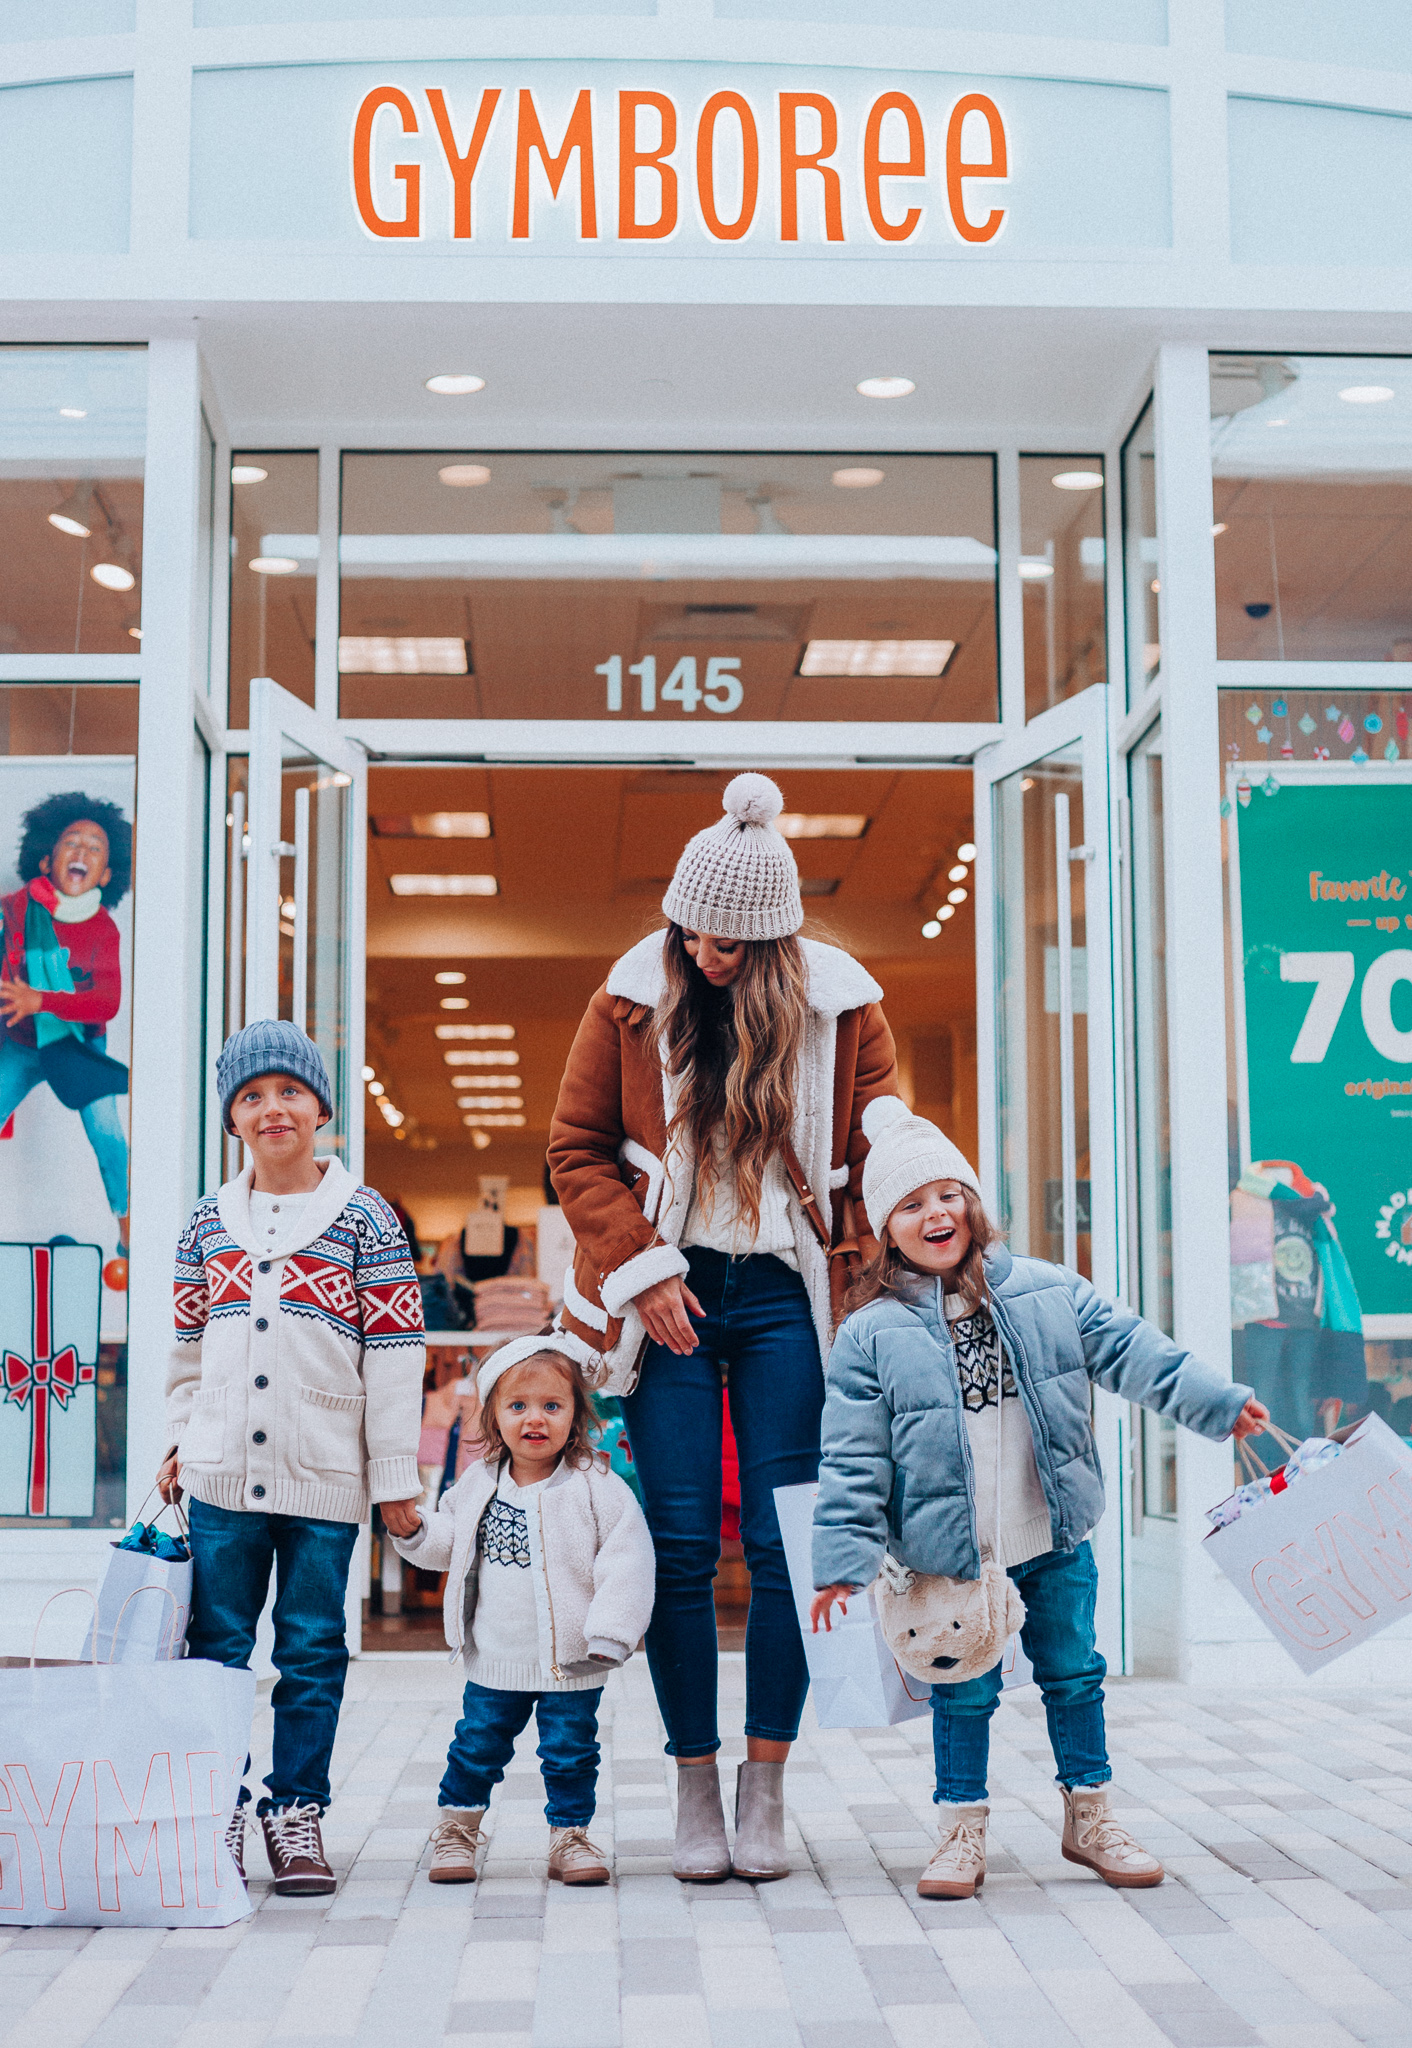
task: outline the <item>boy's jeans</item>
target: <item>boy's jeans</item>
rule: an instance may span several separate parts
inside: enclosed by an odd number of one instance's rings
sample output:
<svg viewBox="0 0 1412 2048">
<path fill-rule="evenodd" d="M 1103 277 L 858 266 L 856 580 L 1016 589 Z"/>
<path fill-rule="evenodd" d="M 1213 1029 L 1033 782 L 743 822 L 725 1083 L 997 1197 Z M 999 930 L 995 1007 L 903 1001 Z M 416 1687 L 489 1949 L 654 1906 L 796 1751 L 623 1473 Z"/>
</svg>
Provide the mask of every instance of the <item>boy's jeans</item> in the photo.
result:
<svg viewBox="0 0 1412 2048">
<path fill-rule="evenodd" d="M 78 1114 L 95 1156 L 110 1210 L 119 1218 L 128 1212 L 128 1148 L 118 1115 L 116 1096 L 103 1096 L 86 1105 Z M 0 1127 L 7 1121 L 27 1095 L 44 1079 L 37 1049 L 6 1039 L 0 1046 Z"/>
<path fill-rule="evenodd" d="M 550 1828 L 586 1827 L 593 1818 L 600 1751 L 597 1739 L 597 1716 L 603 1688 L 564 1692 L 522 1692 L 487 1688 L 469 1681 L 464 1690 L 462 1717 L 455 1728 L 438 1797 L 439 1807 L 485 1808 L 512 1755 L 515 1742 L 534 1712 L 539 1735 L 538 1753 L 547 1797 L 545 1812 Z"/>
<path fill-rule="evenodd" d="M 1103 1785 L 1112 1777 L 1106 1749 L 1102 1684 L 1107 1668 L 1094 1643 L 1094 1621 L 1097 1569 L 1087 1540 L 1070 1552 L 1051 1551 L 1009 1570 L 1027 1607 L 1021 1639 L 1043 1696 L 1058 1783 L 1066 1788 Z M 971 1804 L 985 1801 L 990 1718 L 1002 1694 L 1001 1666 L 966 1683 L 931 1688 L 938 1803 Z"/>
<path fill-rule="evenodd" d="M 272 1695 L 274 1714 L 273 1761 L 257 1811 L 260 1815 L 298 1803 L 326 1808 L 330 1800 L 329 1770 L 348 1661 L 345 1639 L 345 1588 L 359 1528 L 355 1524 L 275 1514 L 228 1510 L 188 1497 L 194 1572 L 188 1654 L 235 1668 L 248 1668 L 259 1620 L 267 1595 L 272 1564 L 276 1572 L 273 1661 L 280 1674 Z M 251 1795 L 242 1785 L 238 1803 L 245 1805 Z"/>
</svg>

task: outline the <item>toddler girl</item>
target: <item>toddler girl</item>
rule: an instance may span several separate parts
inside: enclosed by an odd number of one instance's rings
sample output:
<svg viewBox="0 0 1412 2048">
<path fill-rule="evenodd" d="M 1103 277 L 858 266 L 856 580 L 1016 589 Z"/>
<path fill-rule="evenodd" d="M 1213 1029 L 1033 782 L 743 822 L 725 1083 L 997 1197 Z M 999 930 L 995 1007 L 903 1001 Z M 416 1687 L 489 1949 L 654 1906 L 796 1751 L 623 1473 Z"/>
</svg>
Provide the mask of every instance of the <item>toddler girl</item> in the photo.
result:
<svg viewBox="0 0 1412 2048">
<path fill-rule="evenodd" d="M 484 1810 L 532 1713 L 536 1716 L 551 1838 L 549 1876 L 569 1884 L 606 1884 L 610 1871 L 585 1832 L 594 1814 L 598 1762 L 597 1711 L 608 1671 L 624 1663 L 640 1640 L 652 1613 L 655 1560 L 642 1512 L 630 1488 L 594 1454 L 589 1435 L 593 1419 L 580 1374 L 563 1340 L 551 1335 L 516 1339 L 488 1358 L 478 1376 L 484 1455 L 445 1493 L 431 1518 L 420 1513 L 417 1534 L 395 1544 L 400 1554 L 422 1569 L 447 1572 L 444 1611 L 447 1642 L 464 1655 L 468 1683 L 440 1789 L 429 1880 L 441 1883 L 473 1882 Z"/>
<path fill-rule="evenodd" d="M 814 1626 L 877 1576 L 886 1551 L 917 1573 L 975 1580 L 994 1545 L 977 1534 L 997 1530 L 997 1433 L 1003 1399 L 998 1554 L 1026 1604 L 1022 1641 L 1041 1690 L 1065 1808 L 1062 1854 L 1119 1888 L 1160 1884 L 1164 1870 L 1112 1816 L 1103 1711 L 1104 1661 L 1094 1646 L 1096 1567 L 1087 1537 L 1105 1509 L 1103 1481 L 1090 1420 L 1090 1380 L 1214 1439 L 1256 1433 L 1269 1417 L 1247 1388 L 1224 1381 L 1132 1312 L 1103 1300 L 1077 1272 L 1007 1252 L 985 1213 L 975 1172 L 952 1142 L 893 1096 L 870 1102 L 862 1119 L 871 1147 L 862 1176 L 865 1208 L 881 1250 L 856 1287 L 830 1356 L 814 1534 Z M 984 1881 L 989 1721 L 1002 1691 L 1000 1664 L 980 1678 L 931 1688 L 941 1842 L 917 1888 L 923 1897 L 969 1898 Z"/>
</svg>

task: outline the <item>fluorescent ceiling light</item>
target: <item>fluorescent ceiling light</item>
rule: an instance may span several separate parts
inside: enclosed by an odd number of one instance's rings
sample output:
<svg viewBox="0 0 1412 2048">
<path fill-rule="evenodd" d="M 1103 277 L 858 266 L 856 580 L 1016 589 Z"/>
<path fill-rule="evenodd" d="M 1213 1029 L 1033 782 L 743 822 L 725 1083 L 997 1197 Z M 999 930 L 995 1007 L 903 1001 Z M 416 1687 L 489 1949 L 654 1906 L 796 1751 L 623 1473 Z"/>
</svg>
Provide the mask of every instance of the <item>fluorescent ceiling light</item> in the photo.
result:
<svg viewBox="0 0 1412 2048">
<path fill-rule="evenodd" d="M 102 587 L 113 591 L 126 592 L 135 588 L 136 578 L 132 571 L 118 563 L 102 562 L 94 565 L 90 570 L 90 577 Z"/>
<path fill-rule="evenodd" d="M 255 485 L 268 479 L 268 470 L 255 464 L 235 463 L 231 468 L 230 479 L 233 486 Z"/>
<path fill-rule="evenodd" d="M 376 635 L 368 636 L 341 635 L 339 639 L 338 664 L 340 673 L 424 675 L 463 675 L 470 673 L 465 639 L 452 637 L 411 637 Z"/>
<path fill-rule="evenodd" d="M 522 1114 L 507 1114 L 503 1115 L 477 1113 L 462 1117 L 463 1124 L 473 1129 L 496 1128 L 523 1128 L 526 1123 L 526 1117 Z"/>
<path fill-rule="evenodd" d="M 840 468 L 832 473 L 832 483 L 840 488 L 855 489 L 872 487 L 882 482 L 884 478 L 884 472 L 879 468 L 861 466 Z"/>
<path fill-rule="evenodd" d="M 1354 404 L 1374 404 L 1391 400 L 1395 395 L 1393 388 L 1380 385 L 1355 385 L 1340 390 L 1338 395 L 1341 400 Z"/>
<path fill-rule="evenodd" d="M 869 823 L 867 814 L 812 814 L 783 812 L 775 820 L 776 829 L 787 839 L 857 839 L 862 837 Z"/>
<path fill-rule="evenodd" d="M 1028 581 L 1044 581 L 1052 578 L 1054 571 L 1053 563 L 1042 557 L 1021 557 L 1018 566 L 1018 573 L 1021 580 Z"/>
<path fill-rule="evenodd" d="M 863 379 L 855 387 L 859 394 L 869 398 L 882 399 L 898 398 L 913 394 L 916 387 L 914 381 L 901 376 L 876 376 Z"/>
<path fill-rule="evenodd" d="M 401 897 L 423 896 L 434 897 L 492 897 L 498 894 L 498 880 L 492 875 L 470 874 L 404 873 L 391 875 L 389 879 L 392 894 Z"/>
<path fill-rule="evenodd" d="M 1104 480 L 1102 471 L 1079 469 L 1062 471 L 1053 475 L 1051 479 L 1053 486 L 1062 490 L 1079 492 L 1102 488 Z"/>
<path fill-rule="evenodd" d="M 504 1024 L 438 1024 L 436 1028 L 436 1037 L 443 1040 L 479 1041 L 506 1041 L 515 1039 L 516 1031 L 514 1025 Z"/>
<path fill-rule="evenodd" d="M 520 1058 L 518 1050 L 477 1051 L 457 1051 L 447 1051 L 443 1055 L 444 1062 L 449 1066 L 498 1067 L 518 1067 Z"/>
<path fill-rule="evenodd" d="M 249 566 L 252 571 L 264 575 L 285 575 L 295 573 L 300 567 L 299 561 L 291 555 L 258 555 L 250 561 Z"/>
<path fill-rule="evenodd" d="M 957 643 L 949 640 L 811 640 L 806 645 L 798 673 L 806 677 L 941 677 Z"/>
<path fill-rule="evenodd" d="M 434 375 L 425 380 L 425 389 L 437 395 L 469 395 L 485 389 L 485 380 L 473 374 L 443 374 Z"/>
<path fill-rule="evenodd" d="M 445 986 L 459 986 L 464 984 L 467 979 L 466 973 L 458 970 L 438 971 L 434 977 L 435 984 Z"/>
<path fill-rule="evenodd" d="M 375 836 L 394 838 L 486 839 L 492 836 L 491 817 L 485 812 L 443 812 L 417 814 L 376 814 L 371 821 Z M 454 977 L 459 982 L 464 981 L 464 974 Z"/>
<path fill-rule="evenodd" d="M 439 480 L 445 485 L 452 487 L 473 487 L 483 485 L 491 480 L 491 469 L 483 464 L 463 463 L 444 466 L 438 470 Z"/>
<path fill-rule="evenodd" d="M 82 419 L 88 417 L 86 409 L 71 407 L 60 407 L 58 416 L 68 419 Z"/>
<path fill-rule="evenodd" d="M 439 1007 L 445 1010 L 463 1010 L 470 1006 L 468 998 L 457 996 L 448 996 L 440 999 Z"/>
<path fill-rule="evenodd" d="M 457 1101 L 457 1108 L 463 1111 L 486 1110 L 514 1110 L 523 1108 L 524 1102 L 522 1095 L 512 1094 L 503 1096 L 475 1096 L 465 1097 Z"/>
</svg>

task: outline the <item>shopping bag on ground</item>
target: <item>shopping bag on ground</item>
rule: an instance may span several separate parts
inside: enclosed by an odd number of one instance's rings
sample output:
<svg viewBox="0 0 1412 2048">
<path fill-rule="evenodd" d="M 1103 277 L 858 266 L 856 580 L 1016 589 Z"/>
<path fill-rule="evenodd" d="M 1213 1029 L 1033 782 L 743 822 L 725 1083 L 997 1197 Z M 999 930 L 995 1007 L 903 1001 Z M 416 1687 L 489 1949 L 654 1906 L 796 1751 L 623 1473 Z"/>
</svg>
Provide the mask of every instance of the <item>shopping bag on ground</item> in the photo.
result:
<svg viewBox="0 0 1412 2048">
<path fill-rule="evenodd" d="M 821 1728 L 882 1728 L 930 1713 L 930 1687 L 901 1670 L 883 1638 L 869 1590 L 850 1600 L 846 1616 L 833 1609 L 831 1630 L 811 1633 L 810 1610 L 814 1592 L 812 1573 L 812 1524 L 818 1484 L 808 1483 L 774 1489 L 774 1496 L 808 1667 L 817 1721 Z"/>
<path fill-rule="evenodd" d="M 191 1603 L 193 1566 L 184 1533 L 173 1538 L 139 1518 L 127 1536 L 113 1546 L 98 1596 L 94 1624 L 82 1654 L 103 1663 L 170 1660 L 183 1656 Z"/>
<path fill-rule="evenodd" d="M 254 1675 L 201 1660 L 104 1663 L 4 1661 L 0 1676 L 0 1926 L 224 1927 L 249 1915 L 251 1905 L 224 1841 L 225 1829 L 236 1800 L 248 1748 L 255 1691 Z"/>
<path fill-rule="evenodd" d="M 1378 1417 L 1372 1415 L 1345 1435 L 1337 1458 L 1301 1472 L 1295 1483 L 1251 1501 L 1235 1519 L 1203 1539 L 1207 1552 L 1305 1673 L 1316 1672 L 1412 1611 L 1412 1449 Z"/>
</svg>

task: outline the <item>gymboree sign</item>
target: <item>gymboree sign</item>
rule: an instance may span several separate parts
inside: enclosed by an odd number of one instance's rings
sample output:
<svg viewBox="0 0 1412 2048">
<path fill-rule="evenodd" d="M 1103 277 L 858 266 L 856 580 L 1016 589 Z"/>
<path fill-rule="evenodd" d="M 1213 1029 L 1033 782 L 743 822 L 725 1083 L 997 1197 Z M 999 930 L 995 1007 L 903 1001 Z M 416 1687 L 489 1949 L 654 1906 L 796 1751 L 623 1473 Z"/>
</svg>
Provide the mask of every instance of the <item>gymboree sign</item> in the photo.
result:
<svg viewBox="0 0 1412 2048">
<path fill-rule="evenodd" d="M 559 203 L 571 208 L 579 242 L 664 242 L 686 232 L 719 244 L 871 241 L 874 246 L 900 245 L 942 230 L 964 246 L 992 243 L 1004 228 L 1010 153 L 1005 118 L 994 97 L 973 90 L 923 109 L 913 91 L 879 90 L 864 109 L 843 108 L 828 91 L 794 90 L 751 95 L 728 87 L 697 94 L 624 87 L 605 93 L 583 84 L 557 121 L 530 89 L 488 85 L 457 102 L 439 85 L 412 93 L 395 84 L 379 84 L 361 98 L 351 136 L 352 189 L 362 227 L 377 240 L 422 240 L 436 214 L 448 215 L 451 240 L 533 242 L 545 209 Z M 508 220 L 477 200 L 477 178 L 485 164 L 496 163 L 498 192 L 509 197 Z M 411 137 L 430 146 L 413 160 L 406 145 Z"/>
</svg>

